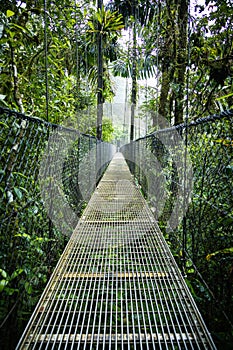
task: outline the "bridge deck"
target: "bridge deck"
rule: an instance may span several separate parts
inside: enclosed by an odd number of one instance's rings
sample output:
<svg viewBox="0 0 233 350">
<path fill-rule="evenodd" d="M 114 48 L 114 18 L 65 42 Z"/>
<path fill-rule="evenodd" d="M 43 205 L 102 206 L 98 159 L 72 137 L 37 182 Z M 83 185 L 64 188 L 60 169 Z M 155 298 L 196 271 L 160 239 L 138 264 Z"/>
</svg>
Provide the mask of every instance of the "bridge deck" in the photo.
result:
<svg viewBox="0 0 233 350">
<path fill-rule="evenodd" d="M 216 349 L 171 253 L 148 207 L 139 190 L 134 184 L 131 174 L 122 155 L 117 153 L 110 164 L 82 216 L 38 304 L 16 349 L 210 349 Z"/>
</svg>

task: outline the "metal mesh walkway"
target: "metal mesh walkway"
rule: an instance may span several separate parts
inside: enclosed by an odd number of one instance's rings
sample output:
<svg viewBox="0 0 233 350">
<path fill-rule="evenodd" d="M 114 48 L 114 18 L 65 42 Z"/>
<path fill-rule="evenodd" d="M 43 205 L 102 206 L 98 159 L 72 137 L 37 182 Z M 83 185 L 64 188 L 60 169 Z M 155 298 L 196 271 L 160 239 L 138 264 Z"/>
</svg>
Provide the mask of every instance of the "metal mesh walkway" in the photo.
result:
<svg viewBox="0 0 233 350">
<path fill-rule="evenodd" d="M 209 349 L 216 349 L 171 253 L 148 207 L 139 190 L 134 183 L 123 156 L 117 153 L 93 195 L 59 262 L 47 287 L 42 296 L 22 337 L 17 349 Z"/>
</svg>

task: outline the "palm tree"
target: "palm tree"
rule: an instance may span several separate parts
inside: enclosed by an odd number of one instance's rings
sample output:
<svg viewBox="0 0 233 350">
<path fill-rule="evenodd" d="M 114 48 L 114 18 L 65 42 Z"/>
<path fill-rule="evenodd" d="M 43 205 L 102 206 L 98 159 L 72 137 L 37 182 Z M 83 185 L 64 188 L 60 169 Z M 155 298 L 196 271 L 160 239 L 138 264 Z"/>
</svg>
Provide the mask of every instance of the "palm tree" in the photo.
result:
<svg viewBox="0 0 233 350">
<path fill-rule="evenodd" d="M 141 26 L 142 27 L 148 24 L 153 17 L 155 12 L 155 4 L 147 0 L 136 0 L 128 1 L 117 0 L 113 1 L 110 1 L 107 7 L 114 10 L 118 10 L 123 16 L 125 27 L 127 30 L 131 25 L 132 29 L 132 49 L 130 57 L 127 57 L 122 66 L 122 59 L 120 65 L 116 61 L 112 71 L 119 75 L 127 77 L 130 76 L 132 79 L 131 104 L 131 117 L 130 138 L 131 142 L 134 138 L 134 124 L 135 108 L 137 101 L 137 80 L 140 75 L 140 67 L 144 67 L 141 72 L 144 72 L 145 76 L 147 75 L 145 68 L 146 64 L 143 64 L 141 59 L 138 54 L 137 35 L 138 27 Z"/>
<path fill-rule="evenodd" d="M 122 16 L 116 12 L 112 12 L 109 10 L 105 11 L 102 0 L 98 0 L 98 9 L 92 13 L 90 18 L 88 22 L 88 32 L 89 36 L 87 36 L 89 43 L 92 47 L 95 46 L 95 52 L 97 52 L 97 139 L 101 140 L 102 136 L 102 125 L 104 96 L 104 91 L 105 87 L 104 84 L 106 77 L 108 69 L 104 70 L 104 65 L 107 65 L 108 61 L 111 61 L 112 56 L 116 58 L 115 51 L 117 44 L 117 39 L 119 36 L 120 31 L 123 27 Z"/>
</svg>

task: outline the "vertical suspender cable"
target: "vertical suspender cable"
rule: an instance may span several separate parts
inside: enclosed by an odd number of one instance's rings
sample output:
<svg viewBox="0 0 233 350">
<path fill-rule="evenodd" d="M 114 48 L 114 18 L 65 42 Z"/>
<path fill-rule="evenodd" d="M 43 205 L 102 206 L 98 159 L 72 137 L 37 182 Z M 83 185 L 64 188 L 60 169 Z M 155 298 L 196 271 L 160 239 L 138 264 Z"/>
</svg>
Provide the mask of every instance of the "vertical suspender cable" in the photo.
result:
<svg viewBox="0 0 233 350">
<path fill-rule="evenodd" d="M 148 129 L 148 82 L 146 77 L 146 97 L 145 95 L 146 99 L 146 113 L 145 128 L 145 135 L 147 135 Z"/>
<path fill-rule="evenodd" d="M 125 100 L 124 117 L 124 122 L 123 129 L 124 133 L 129 131 L 129 122 L 128 118 L 126 119 L 128 112 L 128 77 L 126 77 L 125 92 Z M 130 29 L 128 32 L 128 43 L 132 42 L 131 41 Z M 128 57 L 130 54 L 130 44 L 128 44 Z M 128 141 L 128 137 L 126 141 L 125 139 L 126 144 Z M 127 67 L 128 70 L 131 70 L 129 69 L 131 68 Z M 129 73 L 128 71 L 127 75 Z M 126 127 L 127 125 L 127 129 Z"/>
<path fill-rule="evenodd" d="M 187 198 L 187 159 L 188 137 L 188 132 L 189 110 L 189 85 L 190 63 L 190 32 L 191 28 L 190 17 L 190 2 L 191 1 L 187 0 L 187 14 L 188 18 L 187 29 L 187 63 L 186 84 L 186 99 L 185 118 L 184 122 L 185 128 L 185 142 L 184 163 L 184 183 L 183 204 L 183 213 L 185 213 L 186 204 Z M 183 219 L 182 248 L 183 270 L 185 274 L 186 255 L 187 245 L 187 223 L 186 214 Z"/>
<path fill-rule="evenodd" d="M 77 127 L 79 131 L 80 129 L 79 121 L 78 108 L 77 101 L 80 88 L 80 59 L 79 54 L 78 35 L 78 25 L 77 6 L 77 0 L 75 0 L 75 42 L 76 60 L 76 104 L 77 122 Z"/>
<path fill-rule="evenodd" d="M 98 33 L 97 46 L 97 58 L 98 76 L 98 80 L 97 101 L 97 129 L 96 133 L 97 135 L 97 139 L 100 140 L 102 139 L 102 128 L 103 108 L 103 48 L 102 27 L 102 23 L 98 22 L 98 30 L 97 35 Z M 97 3 L 97 9 L 101 11 L 102 11 L 103 5 L 103 0 L 98 0 Z"/>
<path fill-rule="evenodd" d="M 135 126 L 135 109 L 137 98 L 137 61 L 136 63 L 137 57 L 137 34 L 136 30 L 137 14 L 136 8 L 137 4 L 137 0 L 133 0 L 132 2 L 132 6 L 133 26 L 133 39 L 132 60 L 132 85 L 131 106 L 131 116 L 130 137 L 130 141 L 134 141 L 134 136 L 135 130 L 134 132 Z"/>
<path fill-rule="evenodd" d="M 124 113 L 123 131 L 125 134 L 126 128 L 126 120 L 128 108 L 128 78 L 126 78 L 125 85 L 125 98 Z"/>
<path fill-rule="evenodd" d="M 85 81 L 85 98 L 86 100 L 88 95 L 89 97 L 89 89 L 88 72 L 89 68 L 88 63 L 88 51 L 87 36 L 86 29 L 85 31 L 85 36 L 84 40 L 85 44 L 85 49 L 84 56 L 85 54 L 84 63 Z M 88 102 L 87 106 L 87 110 L 86 111 L 88 123 L 87 126 L 85 123 L 85 128 L 88 129 L 84 131 L 90 134 L 92 125 L 91 126 L 90 110 L 90 106 Z M 94 62 L 95 60 L 95 50 L 94 52 Z"/>
<path fill-rule="evenodd" d="M 157 4 L 157 11 L 156 9 L 157 14 L 157 18 L 156 23 L 157 21 L 156 30 L 156 46 L 157 52 L 156 59 L 157 73 L 156 90 L 156 100 L 157 100 L 156 105 L 156 109 L 157 127 L 157 131 L 159 127 L 158 122 L 159 116 L 158 118 L 159 102 L 159 67 L 158 69 L 159 63 L 159 25 L 160 23 L 159 18 L 160 12 L 159 14 L 160 8 L 160 0 L 159 0 Z"/>
<path fill-rule="evenodd" d="M 44 40 L 45 60 L 45 86 L 46 90 L 45 95 L 46 99 L 45 103 L 46 121 L 49 122 L 49 94 L 48 73 L 48 38 L 47 31 L 48 33 L 47 14 L 47 0 L 44 0 Z M 49 237 L 50 241 L 51 241 L 53 234 L 53 228 L 51 218 L 50 220 L 52 209 L 53 203 L 51 198 L 50 202 L 50 206 L 48 216 L 48 225 Z M 50 267 L 51 264 L 51 246 L 49 242 L 47 257 L 47 262 Z M 51 183 L 51 178 L 50 176 L 49 189 L 50 193 L 52 194 Z M 48 128 L 47 134 L 49 140 L 49 133 L 50 129 Z M 51 170 L 49 165 L 49 169 L 48 172 L 50 173 Z M 50 154 L 48 154 L 48 159 L 50 156 Z M 50 161 L 47 163 L 50 164 Z"/>
<path fill-rule="evenodd" d="M 45 105 L 46 111 L 46 119 L 49 123 L 49 96 L 48 77 L 48 47 L 47 28 L 47 0 L 44 0 L 44 39 L 45 57 L 45 75 L 46 93 L 46 107 Z"/>
</svg>

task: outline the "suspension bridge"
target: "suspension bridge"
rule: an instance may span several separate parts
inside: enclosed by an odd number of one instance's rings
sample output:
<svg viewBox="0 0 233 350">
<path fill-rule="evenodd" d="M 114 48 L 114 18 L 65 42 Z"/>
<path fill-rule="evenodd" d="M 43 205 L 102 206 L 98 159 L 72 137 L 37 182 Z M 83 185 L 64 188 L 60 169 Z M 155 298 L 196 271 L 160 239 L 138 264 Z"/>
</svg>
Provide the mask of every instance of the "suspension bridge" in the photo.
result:
<svg viewBox="0 0 233 350">
<path fill-rule="evenodd" d="M 196 307 L 183 278 L 148 206 L 136 186 L 122 155 L 118 153 L 114 157 L 102 179 L 97 187 L 74 232 L 33 315 L 18 348 L 25 349 L 79 348 L 94 349 L 167 349 L 215 349 L 213 342 Z"/>
<path fill-rule="evenodd" d="M 78 224 L 55 206 L 54 213 L 73 231 L 68 243 L 17 345 L 17 349 L 193 349 L 217 349 L 188 288 L 185 280 L 158 225 L 156 215 L 151 210 L 134 181 L 134 175 L 139 179 L 144 169 L 137 164 L 132 175 L 122 153 L 115 153 L 107 147 L 107 152 L 100 151 L 103 159 L 95 177 L 98 184 L 80 218 Z M 82 160 L 85 166 L 87 190 L 93 180 L 89 171 L 93 172 L 93 159 L 83 156 L 81 150 L 86 154 L 98 143 L 95 138 L 80 134 L 73 130 L 52 125 L 48 123 L 1 108 L 5 125 L 12 126 L 2 133 L 3 142 L 3 153 L 8 155 L 4 160 L 6 165 L 1 174 L 7 193 L 5 208 L 5 216 L 2 221 L 2 232 L 8 232 L 19 228 L 19 222 L 24 219 L 24 237 L 32 231 L 38 230 L 38 221 L 43 225 L 47 225 L 45 217 L 40 218 L 36 211 L 34 199 L 41 195 L 35 185 L 38 180 L 37 171 L 32 167 L 38 163 L 38 144 L 44 150 L 50 127 L 59 140 L 49 158 L 49 165 L 60 161 L 59 157 L 68 139 L 72 139 L 74 147 L 66 157 L 62 166 L 64 191 L 72 207 L 80 205 L 81 197 L 76 176 Z M 141 142 L 146 143 L 164 167 L 170 167 L 168 149 L 160 149 L 167 141 L 161 136 L 152 135 L 149 142 L 147 137 L 135 143 L 135 153 L 143 149 Z M 189 126 L 189 135 L 192 135 L 192 130 L 204 125 L 206 133 L 219 122 L 222 123 L 221 136 L 223 138 L 225 124 L 227 136 L 232 130 L 232 112 L 228 112 L 198 121 Z M 232 153 L 226 145 L 231 145 L 231 140 L 224 137 L 225 143 L 216 138 L 216 147 L 221 147 L 227 168 L 231 162 Z M 33 208 L 31 217 L 23 218 L 22 214 L 26 207 Z M 22 187 L 27 188 L 28 202 L 23 201 Z M 21 212 L 13 203 L 17 200 L 24 203 Z M 216 213 L 224 213 L 221 205 L 215 202 Z M 27 176 L 22 173 L 26 163 L 28 162 Z M 175 129 L 164 131 L 168 138 Z M 127 158 L 127 147 L 121 149 Z M 155 199 L 151 198 L 152 205 L 156 207 Z M 23 285 L 34 282 L 30 281 L 23 281 Z M 51 169 L 45 169 L 51 176 Z M 76 136 L 80 142 L 75 144 Z M 13 235 L 12 240 L 20 235 Z M 17 243 L 12 242 L 16 249 Z M 193 135 L 198 134 L 195 129 Z M 146 154 L 142 153 L 140 159 Z M 18 189 L 13 192 L 12 188 Z"/>
</svg>

